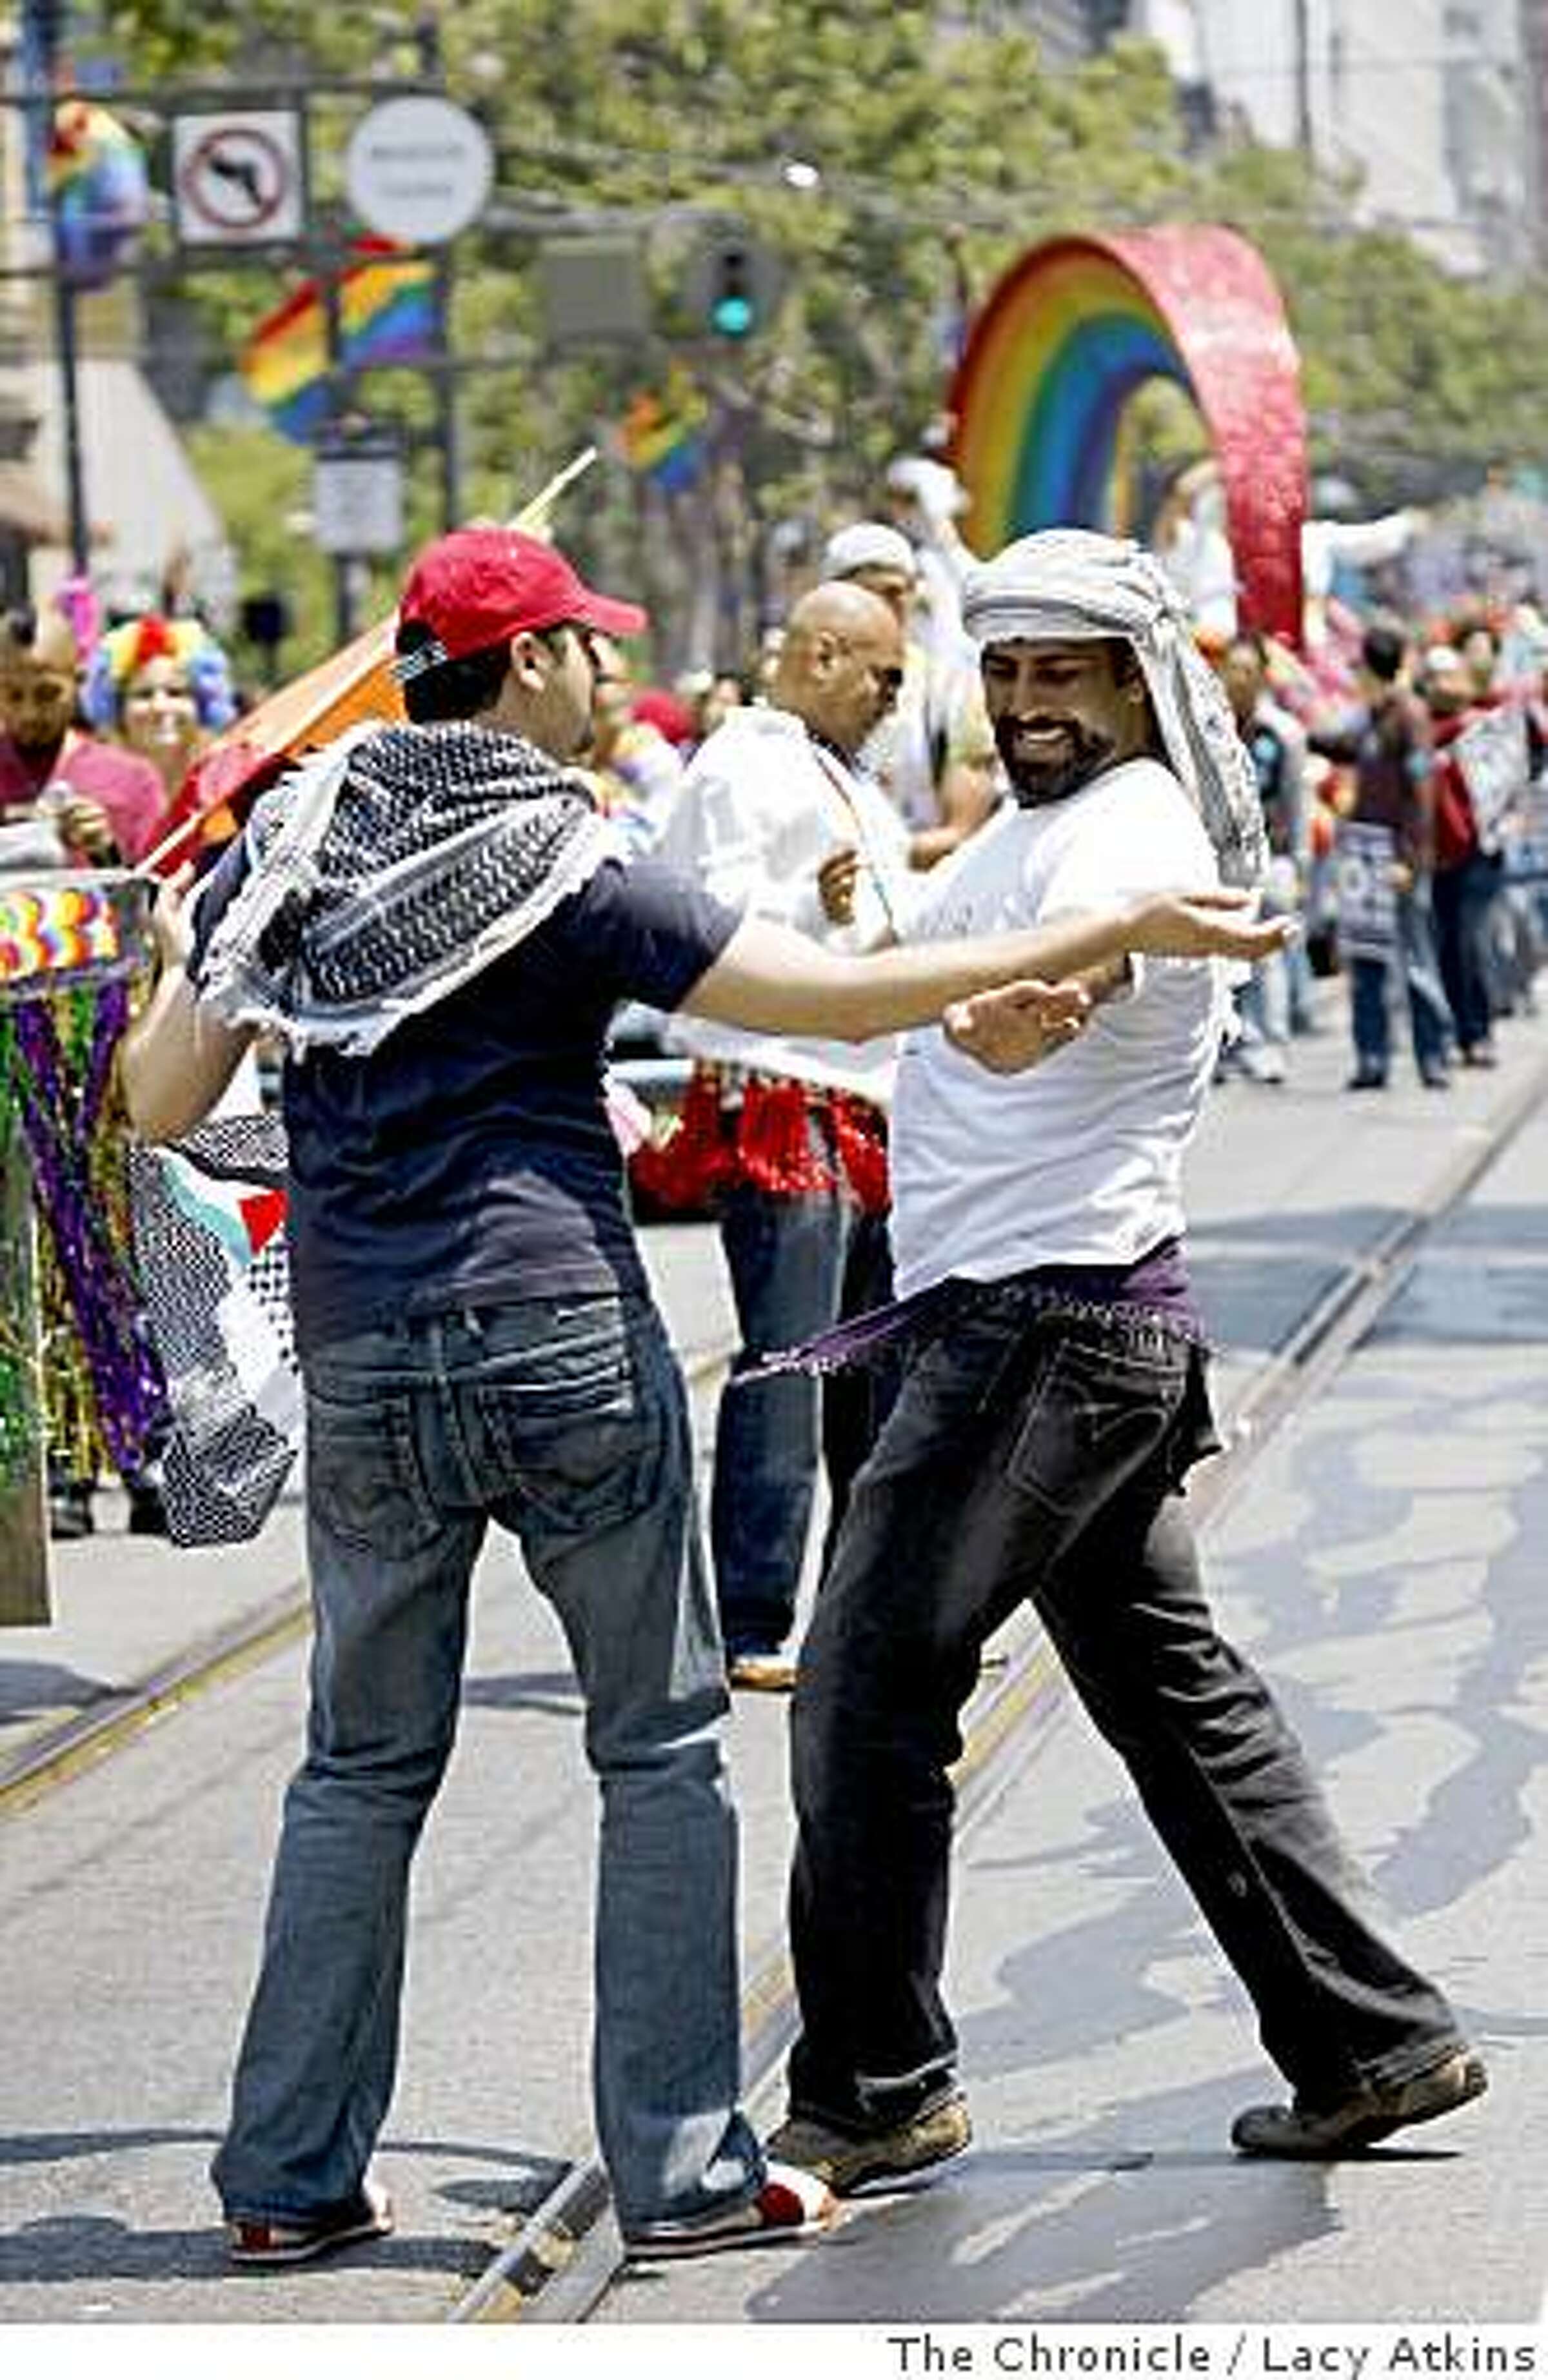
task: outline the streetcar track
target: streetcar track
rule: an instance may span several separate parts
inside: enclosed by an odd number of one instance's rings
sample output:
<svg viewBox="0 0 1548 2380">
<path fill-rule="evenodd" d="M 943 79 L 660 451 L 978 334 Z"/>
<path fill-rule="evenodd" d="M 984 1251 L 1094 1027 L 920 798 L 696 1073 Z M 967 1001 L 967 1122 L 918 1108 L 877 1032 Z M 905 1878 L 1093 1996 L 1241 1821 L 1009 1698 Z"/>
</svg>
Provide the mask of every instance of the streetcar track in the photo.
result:
<svg viewBox="0 0 1548 2380">
<path fill-rule="evenodd" d="M 129 1687 L 96 1697 L 58 1727 L 46 1730 L 0 1764 L 0 1817 L 15 1815 L 138 1739 L 150 1727 L 211 1688 L 242 1675 L 300 1639 L 311 1625 L 310 1599 L 303 1581 L 297 1581 L 281 1590 L 255 1614 L 249 1613 L 214 1636 L 202 1638 Z"/>
</svg>

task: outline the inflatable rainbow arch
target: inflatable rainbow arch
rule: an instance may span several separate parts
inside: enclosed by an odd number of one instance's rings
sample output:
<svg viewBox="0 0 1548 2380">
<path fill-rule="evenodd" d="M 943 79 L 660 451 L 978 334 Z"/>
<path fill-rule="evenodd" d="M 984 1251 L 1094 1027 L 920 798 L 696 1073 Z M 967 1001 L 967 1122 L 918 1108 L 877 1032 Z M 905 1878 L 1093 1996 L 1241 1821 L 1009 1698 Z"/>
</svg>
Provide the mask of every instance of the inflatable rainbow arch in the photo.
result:
<svg viewBox="0 0 1548 2380">
<path fill-rule="evenodd" d="M 1127 406 L 1142 383 L 1159 378 L 1176 382 L 1197 406 L 1222 470 L 1243 623 L 1298 645 L 1302 624 L 1300 532 L 1306 506 L 1306 445 L 1298 358 L 1274 282 L 1256 249 L 1225 227 L 1173 225 L 1120 234 L 1058 237 L 1030 250 L 1001 278 L 977 317 L 951 388 L 955 466 L 971 501 L 963 533 L 973 550 L 986 554 L 1034 528 L 1062 525 L 1117 528 L 1115 485 Z"/>
</svg>

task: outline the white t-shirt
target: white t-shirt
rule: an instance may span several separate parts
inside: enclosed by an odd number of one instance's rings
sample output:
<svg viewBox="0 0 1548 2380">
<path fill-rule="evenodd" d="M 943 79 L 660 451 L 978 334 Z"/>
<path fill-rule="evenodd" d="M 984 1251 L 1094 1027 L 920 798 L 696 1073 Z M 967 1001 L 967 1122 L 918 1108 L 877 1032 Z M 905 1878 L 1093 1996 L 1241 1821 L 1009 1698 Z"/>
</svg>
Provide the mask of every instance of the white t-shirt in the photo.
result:
<svg viewBox="0 0 1548 2380">
<path fill-rule="evenodd" d="M 738 912 L 778 919 L 836 952 L 859 953 L 904 929 L 922 880 L 908 874 L 907 829 L 884 795 L 832 752 L 815 744 L 798 715 L 772 706 L 734 710 L 696 753 L 653 852 Z M 760 1035 L 680 1014 L 670 1022 L 671 1044 L 699 1058 L 857 1092 L 884 1104 L 890 1098 L 896 1046 L 890 1038 L 855 1043 Z M 823 909 L 817 880 L 820 862 L 843 844 L 858 846 L 861 858 L 852 925 L 835 926 Z"/>
<path fill-rule="evenodd" d="M 949 1275 L 993 1281 L 1038 1265 L 1126 1265 L 1182 1229 L 1181 1160 L 1211 1078 L 1228 1005 L 1225 971 L 1213 961 L 1137 959 L 1130 990 L 1098 1007 L 1076 1040 L 1022 1074 L 995 1075 L 952 1048 L 938 1026 L 908 1035 L 898 1070 L 892 1134 L 893 1235 L 899 1294 L 911 1294 Z M 1214 856 L 1197 815 L 1176 779 L 1159 762 L 1145 758 L 1117 766 L 1066 799 L 1036 810 L 1008 808 L 929 877 L 909 940 L 994 932 L 1100 908 L 1151 891 L 1202 889 L 1218 881 Z"/>
</svg>

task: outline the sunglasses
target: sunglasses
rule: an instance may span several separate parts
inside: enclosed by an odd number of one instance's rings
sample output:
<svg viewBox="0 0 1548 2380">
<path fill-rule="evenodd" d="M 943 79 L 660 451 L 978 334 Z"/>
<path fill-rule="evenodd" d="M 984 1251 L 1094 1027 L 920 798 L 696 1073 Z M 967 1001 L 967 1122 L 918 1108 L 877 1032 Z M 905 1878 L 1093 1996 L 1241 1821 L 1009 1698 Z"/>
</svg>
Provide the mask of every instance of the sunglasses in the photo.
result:
<svg viewBox="0 0 1548 2380">
<path fill-rule="evenodd" d="M 861 664 L 879 688 L 895 696 L 902 687 L 905 677 L 904 668 L 896 666 L 881 666 L 865 661 L 862 654 Z M 855 647 L 850 640 L 835 636 L 833 642 L 835 649 L 849 657 L 855 657 Z"/>
</svg>

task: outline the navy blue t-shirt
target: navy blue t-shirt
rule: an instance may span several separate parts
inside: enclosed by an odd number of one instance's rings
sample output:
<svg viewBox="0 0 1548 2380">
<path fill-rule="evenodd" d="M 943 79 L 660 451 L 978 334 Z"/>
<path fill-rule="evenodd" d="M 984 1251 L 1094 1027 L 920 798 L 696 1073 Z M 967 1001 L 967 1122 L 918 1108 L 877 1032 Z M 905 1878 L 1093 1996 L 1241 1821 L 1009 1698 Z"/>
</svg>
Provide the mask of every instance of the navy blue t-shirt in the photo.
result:
<svg viewBox="0 0 1548 2380">
<path fill-rule="evenodd" d="M 659 863 L 610 861 L 513 950 L 428 1010 L 401 1023 L 369 1058 L 319 1050 L 285 1065 L 284 1104 L 290 1163 L 289 1232 L 298 1342 L 303 1352 L 394 1318 L 573 1291 L 648 1286 L 628 1211 L 622 1159 L 603 1103 L 603 1048 L 615 1008 L 625 998 L 671 1011 L 722 953 L 738 923 L 737 914 Z M 248 871 L 240 842 L 212 873 L 195 909 L 194 984 L 209 935 Z"/>
</svg>

